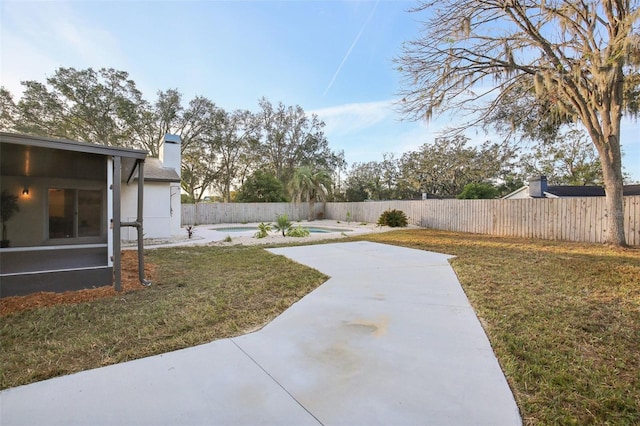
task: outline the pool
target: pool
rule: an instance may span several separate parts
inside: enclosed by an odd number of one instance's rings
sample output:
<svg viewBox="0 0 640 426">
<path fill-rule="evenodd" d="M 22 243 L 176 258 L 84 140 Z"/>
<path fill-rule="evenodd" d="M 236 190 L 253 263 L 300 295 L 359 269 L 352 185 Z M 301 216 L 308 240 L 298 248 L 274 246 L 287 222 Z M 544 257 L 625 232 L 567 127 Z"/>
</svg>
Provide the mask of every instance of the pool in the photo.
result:
<svg viewBox="0 0 640 426">
<path fill-rule="evenodd" d="M 213 230 L 221 232 L 257 232 L 259 227 L 251 226 L 234 226 L 232 227 L 210 228 Z M 347 232 L 351 232 L 351 229 L 334 228 L 320 227 L 306 227 L 306 226 L 302 228 L 308 229 L 310 233 L 326 233 Z"/>
</svg>

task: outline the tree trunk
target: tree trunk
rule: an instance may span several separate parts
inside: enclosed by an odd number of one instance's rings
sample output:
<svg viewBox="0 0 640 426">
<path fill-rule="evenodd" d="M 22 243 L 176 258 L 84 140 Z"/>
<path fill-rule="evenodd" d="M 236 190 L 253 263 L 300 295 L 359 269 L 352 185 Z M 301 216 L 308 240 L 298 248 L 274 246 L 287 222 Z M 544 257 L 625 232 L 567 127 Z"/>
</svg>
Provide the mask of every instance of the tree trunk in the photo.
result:
<svg viewBox="0 0 640 426">
<path fill-rule="evenodd" d="M 602 168 L 606 198 L 606 233 L 605 242 L 612 245 L 622 247 L 627 246 L 624 231 L 624 209 L 622 163 L 622 158 L 620 144 L 620 123 L 621 119 L 620 108 L 620 102 L 613 111 L 604 109 L 599 111 L 602 118 L 602 134 L 592 128 L 587 128 L 598 152 Z"/>
<path fill-rule="evenodd" d="M 623 96 L 624 86 L 624 77 L 622 65 L 619 63 L 598 77 L 603 81 L 610 82 L 609 90 L 602 90 L 602 96 L 598 101 L 597 116 L 594 110 L 592 115 L 584 114 L 582 119 L 597 149 L 602 168 L 606 198 L 605 202 L 607 219 L 606 238 L 605 242 L 612 245 L 622 247 L 626 246 L 626 242 L 624 230 L 624 210 L 622 160 L 620 137 L 621 133 L 621 121 L 624 102 Z M 601 124 L 598 130 L 593 123 Z"/>
<path fill-rule="evenodd" d="M 315 201 L 313 197 L 309 199 L 309 208 L 308 219 L 309 221 L 313 221 L 315 216 Z"/>
<path fill-rule="evenodd" d="M 624 214 L 623 179 L 621 173 L 621 157 L 619 145 L 608 144 L 604 149 L 604 155 L 600 155 L 602 166 L 606 199 L 607 222 L 606 235 L 606 243 L 621 247 L 626 246 L 626 242 L 624 230 Z"/>
</svg>

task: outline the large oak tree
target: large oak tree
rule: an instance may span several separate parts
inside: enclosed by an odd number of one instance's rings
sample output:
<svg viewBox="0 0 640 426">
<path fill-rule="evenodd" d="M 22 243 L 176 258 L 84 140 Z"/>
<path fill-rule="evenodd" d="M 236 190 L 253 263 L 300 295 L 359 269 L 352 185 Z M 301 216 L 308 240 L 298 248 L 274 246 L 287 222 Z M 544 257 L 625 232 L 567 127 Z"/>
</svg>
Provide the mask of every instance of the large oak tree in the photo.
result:
<svg viewBox="0 0 640 426">
<path fill-rule="evenodd" d="M 431 118 L 432 113 L 444 110 L 464 111 L 470 106 L 479 114 L 474 116 L 477 124 L 482 123 L 511 91 L 529 85 L 539 98 L 552 105 L 550 110 L 582 123 L 598 151 L 602 166 L 608 214 L 607 242 L 617 245 L 625 245 L 622 188 L 623 184 L 620 125 L 623 111 L 634 111 L 639 44 L 636 26 L 639 14 L 637 0 L 431 0 L 420 3 L 413 11 L 426 14 L 422 32 L 417 39 L 406 44 L 402 55 L 396 59 L 405 78 L 402 107 L 407 116 Z"/>
</svg>

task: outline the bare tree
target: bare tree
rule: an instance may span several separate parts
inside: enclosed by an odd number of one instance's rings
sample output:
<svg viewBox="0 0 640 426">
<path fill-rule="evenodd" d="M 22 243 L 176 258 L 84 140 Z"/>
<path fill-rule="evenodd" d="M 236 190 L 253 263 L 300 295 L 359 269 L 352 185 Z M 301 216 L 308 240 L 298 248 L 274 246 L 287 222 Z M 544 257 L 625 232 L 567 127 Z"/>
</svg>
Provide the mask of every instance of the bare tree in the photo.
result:
<svg viewBox="0 0 640 426">
<path fill-rule="evenodd" d="M 406 44 L 402 55 L 396 59 L 405 78 L 401 108 L 410 117 L 430 116 L 442 110 L 464 110 L 472 106 L 478 114 L 469 125 L 480 124 L 511 91 L 529 84 L 538 97 L 551 103 L 554 111 L 583 124 L 597 149 L 602 166 L 608 214 L 607 241 L 613 245 L 625 246 L 622 187 L 623 181 L 620 136 L 620 126 L 623 110 L 635 111 L 636 76 L 640 44 L 636 26 L 639 14 L 636 0 L 431 0 L 423 2 L 413 10 L 427 14 L 422 33 L 418 39 Z"/>
</svg>

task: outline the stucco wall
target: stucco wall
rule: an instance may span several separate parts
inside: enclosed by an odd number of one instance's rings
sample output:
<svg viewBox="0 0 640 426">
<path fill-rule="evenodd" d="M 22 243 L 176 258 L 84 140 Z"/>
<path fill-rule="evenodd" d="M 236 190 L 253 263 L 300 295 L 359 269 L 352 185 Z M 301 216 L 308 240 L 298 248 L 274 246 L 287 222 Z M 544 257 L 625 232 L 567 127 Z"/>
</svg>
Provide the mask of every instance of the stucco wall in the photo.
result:
<svg viewBox="0 0 640 426">
<path fill-rule="evenodd" d="M 180 216 L 181 212 L 179 190 L 179 184 L 163 182 L 145 182 L 144 189 L 143 228 L 144 238 L 169 238 L 180 233 Z M 129 185 L 122 185 L 121 209 L 122 221 L 129 222 L 135 221 L 137 216 L 137 181 Z M 137 229 L 130 227 L 123 227 L 121 233 L 123 240 L 135 240 L 137 236 Z"/>
</svg>

